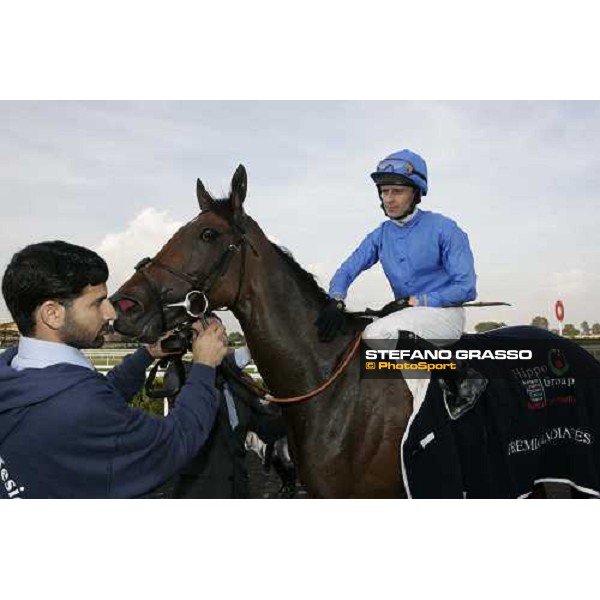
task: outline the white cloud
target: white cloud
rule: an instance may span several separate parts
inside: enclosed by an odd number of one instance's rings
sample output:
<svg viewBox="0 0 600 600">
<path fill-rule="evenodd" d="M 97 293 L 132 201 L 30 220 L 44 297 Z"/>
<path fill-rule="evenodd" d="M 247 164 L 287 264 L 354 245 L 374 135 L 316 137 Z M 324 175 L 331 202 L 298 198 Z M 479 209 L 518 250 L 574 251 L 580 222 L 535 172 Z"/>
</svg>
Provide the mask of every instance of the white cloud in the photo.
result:
<svg viewBox="0 0 600 600">
<path fill-rule="evenodd" d="M 143 258 L 147 256 L 154 256 L 170 237 L 181 227 L 182 223 L 175 220 L 165 211 L 161 211 L 151 207 L 143 210 L 122 231 L 105 235 L 95 250 L 106 260 L 110 270 L 109 289 L 114 291 L 133 274 L 133 267 Z"/>
</svg>

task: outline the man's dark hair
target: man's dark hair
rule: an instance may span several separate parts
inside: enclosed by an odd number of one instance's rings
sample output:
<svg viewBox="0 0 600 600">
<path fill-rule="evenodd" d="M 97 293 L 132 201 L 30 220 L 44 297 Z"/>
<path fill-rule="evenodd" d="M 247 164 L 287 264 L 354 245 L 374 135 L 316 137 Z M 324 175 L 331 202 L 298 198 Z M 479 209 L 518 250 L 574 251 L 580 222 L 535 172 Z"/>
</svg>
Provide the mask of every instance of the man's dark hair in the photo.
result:
<svg viewBox="0 0 600 600">
<path fill-rule="evenodd" d="M 62 241 L 51 241 L 29 245 L 14 255 L 4 274 L 2 282 L 2 292 L 7 306 L 22 335 L 29 336 L 35 333 L 35 324 L 34 311 L 45 301 L 51 299 L 67 303 L 77 298 L 87 285 L 98 285 L 108 280 L 108 268 L 106 262 L 92 250 Z"/>
</svg>

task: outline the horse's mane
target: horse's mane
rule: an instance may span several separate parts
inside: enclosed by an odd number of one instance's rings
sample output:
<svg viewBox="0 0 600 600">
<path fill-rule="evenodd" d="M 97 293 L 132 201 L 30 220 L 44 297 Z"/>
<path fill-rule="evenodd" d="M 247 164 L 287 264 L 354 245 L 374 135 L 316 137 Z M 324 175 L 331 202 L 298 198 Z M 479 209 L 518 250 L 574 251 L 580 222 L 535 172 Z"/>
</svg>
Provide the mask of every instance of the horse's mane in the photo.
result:
<svg viewBox="0 0 600 600">
<path fill-rule="evenodd" d="M 270 241 L 272 247 L 297 276 L 300 283 L 308 292 L 315 294 L 321 303 L 324 304 L 330 299 L 329 295 L 320 287 L 315 278 L 315 276 L 308 272 L 294 259 L 292 254 L 289 250 Z M 232 212 L 228 197 L 224 197 L 220 199 L 213 199 L 212 209 L 218 214 L 229 221 L 232 221 Z M 247 220 L 254 222 L 248 215 L 245 216 Z"/>
<path fill-rule="evenodd" d="M 291 269 L 297 277 L 302 286 L 310 293 L 315 294 L 323 306 L 330 300 L 330 296 L 318 285 L 315 276 L 305 270 L 294 258 L 289 250 L 270 242 L 273 248 Z M 345 322 L 347 331 L 362 331 L 367 323 L 361 316 L 351 312 L 344 311 Z"/>
<path fill-rule="evenodd" d="M 324 304 L 329 300 L 329 296 L 318 284 L 315 278 L 315 276 L 305 270 L 293 257 L 293 256 L 289 250 L 271 242 L 272 246 L 277 253 L 287 264 L 297 276 L 302 285 L 308 290 L 318 296 L 319 300 Z"/>
</svg>

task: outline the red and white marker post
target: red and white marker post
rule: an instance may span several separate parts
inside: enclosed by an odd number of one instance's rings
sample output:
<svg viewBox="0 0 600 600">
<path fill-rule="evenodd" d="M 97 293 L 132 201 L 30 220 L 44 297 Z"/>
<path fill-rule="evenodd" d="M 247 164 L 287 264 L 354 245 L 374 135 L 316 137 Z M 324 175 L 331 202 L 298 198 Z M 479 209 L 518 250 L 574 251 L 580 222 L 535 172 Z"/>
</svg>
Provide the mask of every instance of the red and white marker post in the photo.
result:
<svg viewBox="0 0 600 600">
<path fill-rule="evenodd" d="M 562 301 L 561 300 L 557 300 L 555 304 L 555 313 L 556 317 L 559 322 L 559 333 L 562 337 L 562 323 L 564 319 L 564 305 Z"/>
</svg>

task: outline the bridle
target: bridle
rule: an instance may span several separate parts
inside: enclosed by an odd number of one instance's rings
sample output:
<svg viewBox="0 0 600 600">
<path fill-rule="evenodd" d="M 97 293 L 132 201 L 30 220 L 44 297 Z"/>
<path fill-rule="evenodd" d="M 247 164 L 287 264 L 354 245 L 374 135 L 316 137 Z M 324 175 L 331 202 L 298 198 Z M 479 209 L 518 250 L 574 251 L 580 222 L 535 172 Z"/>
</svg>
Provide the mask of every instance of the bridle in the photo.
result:
<svg viewBox="0 0 600 600">
<path fill-rule="evenodd" d="M 138 262 L 134 270 L 141 274 L 159 311 L 161 322 L 161 330 L 163 334 L 167 330 L 165 308 L 181 306 L 187 310 L 188 318 L 178 325 L 177 328 L 189 327 L 193 321 L 199 318 L 205 322 L 206 316 L 210 313 L 208 295 L 215 283 L 226 274 L 235 255 L 241 251 L 240 271 L 237 290 L 234 300 L 231 306 L 235 306 L 239 300 L 245 276 L 247 247 L 249 244 L 254 254 L 258 254 L 246 236 L 246 232 L 239 222 L 234 222 L 233 226 L 235 235 L 234 241 L 230 243 L 213 265 L 206 275 L 195 276 L 170 266 L 160 260 L 147 257 Z M 163 302 L 162 295 L 147 271 L 151 266 L 165 271 L 190 285 L 191 289 L 186 295 L 184 300 L 180 302 L 168 303 Z M 192 300 L 196 297 L 200 297 L 203 303 L 202 309 L 198 311 L 192 310 Z"/>
<path fill-rule="evenodd" d="M 236 296 L 230 308 L 236 305 L 239 300 L 245 276 L 247 247 L 248 245 L 257 257 L 258 253 L 246 235 L 246 231 L 238 220 L 233 225 L 235 236 L 234 241 L 230 243 L 213 265 L 206 276 L 196 276 L 174 268 L 155 258 L 144 257 L 135 267 L 135 271 L 141 274 L 159 310 L 161 318 L 161 332 L 166 332 L 166 320 L 164 308 L 179 306 L 186 308 L 188 318 L 182 322 L 176 327 L 175 331 L 189 330 L 193 322 L 200 317 L 206 325 L 206 316 L 210 314 L 209 303 L 207 295 L 218 279 L 226 274 L 233 258 L 237 253 L 241 251 L 240 272 Z M 360 332 L 354 339 L 349 349 L 330 377 L 322 384 L 312 391 L 298 396 L 282 398 L 273 397 L 268 391 L 239 377 L 233 372 L 228 373 L 241 384 L 257 396 L 266 399 L 271 402 L 288 404 L 307 400 L 326 390 L 340 376 L 356 353 L 358 349 L 361 337 Z M 161 294 L 147 271 L 150 266 L 158 268 L 189 284 L 192 288 L 186 295 L 184 301 L 173 303 L 164 303 Z M 195 295 L 199 295 L 203 301 L 204 305 L 201 311 L 192 311 L 191 300 Z M 156 374 L 154 371 L 152 378 L 147 381 L 146 388 L 148 392 Z M 158 397 L 164 390 L 149 394 Z"/>
</svg>

